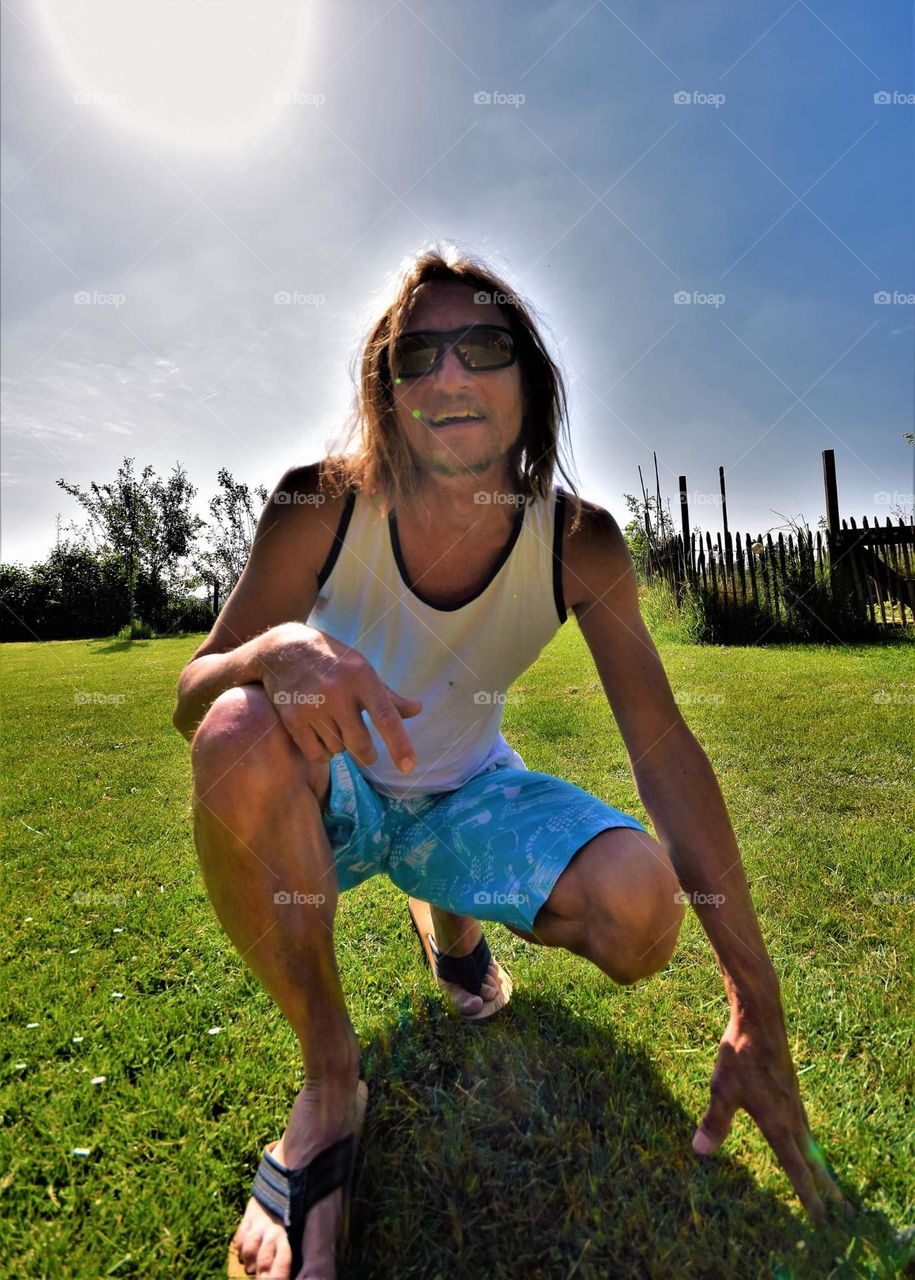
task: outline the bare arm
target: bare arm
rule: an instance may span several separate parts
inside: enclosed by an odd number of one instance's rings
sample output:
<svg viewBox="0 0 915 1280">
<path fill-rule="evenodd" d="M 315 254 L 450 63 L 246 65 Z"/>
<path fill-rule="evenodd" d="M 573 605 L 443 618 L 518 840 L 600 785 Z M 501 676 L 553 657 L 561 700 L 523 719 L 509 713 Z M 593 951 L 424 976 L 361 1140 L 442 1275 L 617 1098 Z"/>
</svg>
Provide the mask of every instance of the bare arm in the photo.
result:
<svg viewBox="0 0 915 1280">
<path fill-rule="evenodd" d="M 189 741 L 210 705 L 222 692 L 237 685 L 262 682 L 266 654 L 277 638 L 269 636 L 270 629 L 284 625 L 305 631 L 304 620 L 310 613 L 318 592 L 316 542 L 327 543 L 334 534 L 325 521 L 320 504 L 313 502 L 275 502 L 271 495 L 258 522 L 250 555 L 242 574 L 208 636 L 181 673 L 173 719 L 174 725 Z M 287 471 L 274 492 L 314 498 L 318 493 L 318 464 Z"/>
<path fill-rule="evenodd" d="M 260 636 L 230 652 L 193 658 L 181 674 L 175 707 L 172 719 L 174 726 L 190 742 L 197 728 L 213 701 L 224 691 L 235 686 L 262 682 L 263 669 L 258 653 Z"/>
<path fill-rule="evenodd" d="M 375 763 L 376 751 L 361 712 L 368 712 L 398 768 L 409 773 L 416 765 L 415 751 L 401 720 L 418 715 L 423 703 L 389 688 L 359 651 L 303 622 L 310 614 L 318 593 L 317 570 L 332 542 L 340 504 L 325 517 L 319 491 L 319 466 L 288 471 L 275 492 L 283 492 L 284 502 L 269 502 L 261 516 L 246 567 L 209 635 L 182 673 L 172 722 L 189 741 L 211 705 L 222 692 L 241 684 L 262 683 L 284 728 L 308 761 L 325 761 L 346 749 L 367 764 Z"/>
<path fill-rule="evenodd" d="M 711 1103 L 693 1139 L 698 1154 L 710 1154 L 723 1142 L 738 1107 L 750 1112 L 783 1165 L 809 1214 L 820 1219 L 824 1214 L 824 1199 L 843 1200 L 811 1135 L 787 1041 L 778 980 L 767 951 L 754 910 L 737 842 L 717 779 L 705 753 L 683 720 L 654 644 L 642 620 L 633 565 L 622 533 L 609 513 L 594 507 L 575 546 L 575 611 L 623 737 L 640 797 L 710 940 L 723 977 L 731 1011 L 711 1086 Z"/>
</svg>

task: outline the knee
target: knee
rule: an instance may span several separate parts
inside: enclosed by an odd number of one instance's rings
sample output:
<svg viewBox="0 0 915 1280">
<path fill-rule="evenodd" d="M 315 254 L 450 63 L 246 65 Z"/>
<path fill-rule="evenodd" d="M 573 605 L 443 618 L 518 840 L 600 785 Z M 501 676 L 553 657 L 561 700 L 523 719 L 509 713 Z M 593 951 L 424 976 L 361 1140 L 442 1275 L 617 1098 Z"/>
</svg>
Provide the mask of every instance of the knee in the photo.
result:
<svg viewBox="0 0 915 1280">
<path fill-rule="evenodd" d="M 613 927 L 607 928 L 605 912 L 602 928 L 595 916 L 591 937 L 599 937 L 600 966 L 620 985 L 630 985 L 663 969 L 674 953 L 685 912 L 677 878 L 666 852 L 661 845 L 642 833 L 632 833 L 638 847 L 636 861 L 630 863 L 627 890 L 622 897 L 616 892 L 609 912 Z M 600 909 L 595 901 L 595 913 Z"/>
<path fill-rule="evenodd" d="M 295 749 L 262 687 L 257 684 L 230 688 L 216 698 L 198 727 L 191 745 L 191 758 L 196 792 L 201 793 L 224 792 L 228 795 L 250 794 L 251 790 L 276 779 Z"/>
<path fill-rule="evenodd" d="M 615 959 L 613 977 L 621 985 L 630 985 L 664 969 L 674 954 L 684 914 L 684 906 L 674 899 L 674 890 L 668 891 L 665 877 L 665 890 L 655 907 L 640 928 L 632 930 L 628 940 Z"/>
</svg>

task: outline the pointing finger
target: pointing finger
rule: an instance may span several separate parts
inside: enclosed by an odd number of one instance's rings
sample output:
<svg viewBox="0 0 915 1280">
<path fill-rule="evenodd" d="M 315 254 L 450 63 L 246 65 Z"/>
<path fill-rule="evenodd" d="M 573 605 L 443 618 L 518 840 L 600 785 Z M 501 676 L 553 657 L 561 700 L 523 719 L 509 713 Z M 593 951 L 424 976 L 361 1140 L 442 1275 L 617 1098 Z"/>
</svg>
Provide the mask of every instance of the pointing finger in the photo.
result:
<svg viewBox="0 0 915 1280">
<path fill-rule="evenodd" d="M 718 1149 L 729 1131 L 737 1106 L 727 1102 L 719 1095 L 713 1093 L 710 1104 L 693 1138 L 692 1144 L 694 1152 L 703 1156 L 711 1155 Z"/>
</svg>

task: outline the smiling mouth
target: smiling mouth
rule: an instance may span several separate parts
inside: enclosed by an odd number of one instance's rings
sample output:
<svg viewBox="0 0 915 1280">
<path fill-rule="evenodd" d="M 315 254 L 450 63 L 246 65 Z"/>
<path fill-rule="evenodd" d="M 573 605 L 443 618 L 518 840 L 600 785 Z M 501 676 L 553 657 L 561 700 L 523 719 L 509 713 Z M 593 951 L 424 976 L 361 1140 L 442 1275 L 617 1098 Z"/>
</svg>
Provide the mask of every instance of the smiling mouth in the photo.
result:
<svg viewBox="0 0 915 1280">
<path fill-rule="evenodd" d="M 428 420 L 428 425 L 435 428 L 457 425 L 466 425 L 476 423 L 483 420 L 482 416 L 470 415 L 466 415 L 462 414 L 451 417 L 445 417 Z"/>
</svg>

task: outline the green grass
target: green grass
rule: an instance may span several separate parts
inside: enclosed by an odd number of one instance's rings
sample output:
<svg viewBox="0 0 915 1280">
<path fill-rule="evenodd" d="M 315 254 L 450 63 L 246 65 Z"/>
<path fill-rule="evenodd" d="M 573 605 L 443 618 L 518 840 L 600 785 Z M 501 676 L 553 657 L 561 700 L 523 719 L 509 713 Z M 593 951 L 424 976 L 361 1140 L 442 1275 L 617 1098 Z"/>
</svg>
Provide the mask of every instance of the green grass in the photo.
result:
<svg viewBox="0 0 915 1280">
<path fill-rule="evenodd" d="M 721 779 L 784 994 L 791 1041 L 813 1129 L 845 1184 L 868 1208 L 856 1225 L 813 1231 L 750 1117 L 740 1113 L 720 1156 L 703 1163 L 689 1150 L 726 1020 L 726 999 L 710 948 L 695 917 L 687 918 L 676 955 L 664 974 L 620 989 L 579 957 L 529 946 L 496 924 L 486 934 L 516 982 L 510 1011 L 489 1027 L 458 1026 L 441 1009 L 397 889 L 378 877 L 341 898 L 337 932 L 342 976 L 371 1091 L 348 1274 L 361 1277 L 620 1277 L 885 1276 L 904 1274 L 895 1232 L 913 1221 L 912 905 L 915 728 L 915 658 L 911 649 L 843 648 L 714 649 L 662 643 L 662 657 L 685 713 Z M 278 1136 L 302 1073 L 292 1033 L 224 936 L 205 895 L 190 834 L 187 747 L 169 724 L 175 680 L 195 638 L 128 643 L 97 641 L 4 646 L 6 790 L 1 1007 L 6 1028 L 0 1109 L 1 1274 L 19 1277 L 218 1277 L 264 1142 Z M 571 620 L 516 687 L 526 698 L 506 707 L 506 733 L 530 766 L 566 777 L 645 820 L 616 728 L 580 634 Z"/>
</svg>

